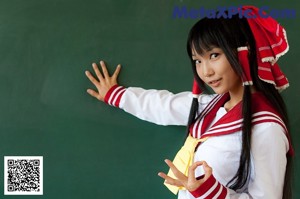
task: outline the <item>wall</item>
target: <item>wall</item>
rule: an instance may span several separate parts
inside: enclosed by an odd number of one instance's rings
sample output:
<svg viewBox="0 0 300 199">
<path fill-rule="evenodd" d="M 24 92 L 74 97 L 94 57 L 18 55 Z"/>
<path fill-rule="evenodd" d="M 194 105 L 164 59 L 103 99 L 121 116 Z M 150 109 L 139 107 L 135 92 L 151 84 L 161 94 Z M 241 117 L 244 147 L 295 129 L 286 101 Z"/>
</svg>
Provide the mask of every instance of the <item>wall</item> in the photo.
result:
<svg viewBox="0 0 300 199">
<path fill-rule="evenodd" d="M 107 62 L 109 71 L 112 72 L 117 64 L 123 64 L 119 80 L 120 84 L 126 86 L 137 86 L 148 88 L 167 89 L 174 92 L 178 92 L 191 89 L 192 79 L 189 60 L 186 53 L 185 44 L 188 30 L 198 19 L 173 19 L 172 15 L 174 6 L 178 6 L 215 8 L 217 6 L 239 5 L 246 2 L 238 0 L 234 3 L 214 0 L 208 2 L 200 1 L 144 1 L 74 0 L 50 0 L 0 0 L 0 136 L 0 156 L 15 155 L 40 155 L 44 157 L 44 195 L 35 198 L 59 198 L 107 198 L 176 198 L 162 185 L 163 180 L 156 175 L 158 171 L 168 171 L 163 159 L 168 158 L 172 159 L 184 140 L 185 128 L 173 126 L 164 127 L 144 122 L 115 108 L 108 106 L 88 96 L 85 89 L 93 87 L 84 74 L 84 70 L 91 69 L 91 64 L 103 60 Z M 300 137 L 297 133 L 298 129 L 300 111 L 299 102 L 299 82 L 298 53 L 300 49 L 299 39 L 299 17 L 291 19 L 279 19 L 287 30 L 290 44 L 290 52 L 280 61 L 282 69 L 288 76 L 291 86 L 288 90 L 283 92 L 289 110 L 294 146 L 297 152 Z M 299 11 L 299 4 L 283 1 L 257 1 L 252 4 L 259 6 L 267 5 L 278 9 L 287 8 Z M 299 168 L 299 154 L 295 153 L 295 168 Z M 295 189 L 295 198 L 300 198 L 300 191 Z M 299 171 L 295 169 L 295 180 L 300 175 Z M 3 187 L 3 180 L 0 180 L 0 187 Z M 299 182 L 295 182 L 295 187 L 299 187 Z M 25 199 L 33 196 L 24 196 Z"/>
</svg>

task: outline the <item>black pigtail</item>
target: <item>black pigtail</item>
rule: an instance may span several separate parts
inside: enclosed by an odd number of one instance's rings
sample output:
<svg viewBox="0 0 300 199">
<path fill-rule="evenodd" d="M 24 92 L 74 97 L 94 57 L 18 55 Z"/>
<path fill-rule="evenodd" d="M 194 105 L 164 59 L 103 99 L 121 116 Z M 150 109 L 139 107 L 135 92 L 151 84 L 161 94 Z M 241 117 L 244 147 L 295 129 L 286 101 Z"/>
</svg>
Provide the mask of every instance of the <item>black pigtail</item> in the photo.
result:
<svg viewBox="0 0 300 199">
<path fill-rule="evenodd" d="M 187 130 L 187 134 L 188 136 L 190 126 L 192 125 L 195 120 L 195 119 L 198 114 L 199 103 L 198 102 L 198 98 L 193 98 L 192 102 L 189 116 L 188 121 L 187 128 L 186 132 Z"/>
<path fill-rule="evenodd" d="M 251 170 L 250 166 L 251 164 L 251 157 L 250 153 L 251 149 L 251 129 L 252 111 L 251 106 L 252 108 L 252 103 L 250 86 L 246 85 L 244 87 L 242 114 L 243 115 L 242 140 L 242 147 L 239 165 L 238 171 L 228 184 L 228 186 L 229 184 L 231 189 L 236 190 L 241 189 L 246 183 L 249 178 Z"/>
</svg>

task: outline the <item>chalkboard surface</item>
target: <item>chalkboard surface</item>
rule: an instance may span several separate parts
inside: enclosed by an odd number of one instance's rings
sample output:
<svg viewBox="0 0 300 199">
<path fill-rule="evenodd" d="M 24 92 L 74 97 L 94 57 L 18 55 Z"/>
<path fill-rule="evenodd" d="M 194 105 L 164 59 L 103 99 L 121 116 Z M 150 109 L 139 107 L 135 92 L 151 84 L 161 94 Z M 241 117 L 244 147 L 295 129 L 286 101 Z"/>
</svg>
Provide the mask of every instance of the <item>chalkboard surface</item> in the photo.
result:
<svg viewBox="0 0 300 199">
<path fill-rule="evenodd" d="M 0 156 L 44 156 L 44 196 L 23 196 L 23 198 L 65 199 L 110 198 L 139 199 L 176 198 L 163 185 L 163 180 L 157 176 L 157 171 L 168 171 L 163 159 L 168 158 L 172 159 L 184 141 L 185 127 L 170 126 L 164 127 L 142 121 L 116 108 L 107 106 L 86 94 L 86 89 L 93 87 L 84 74 L 85 69 L 91 70 L 91 64 L 103 60 L 107 62 L 109 71 L 113 71 L 116 65 L 122 63 L 122 68 L 119 83 L 125 86 L 138 86 L 146 88 L 166 89 L 175 92 L 191 90 L 192 74 L 185 47 L 187 35 L 190 28 L 198 19 L 173 17 L 174 8 L 184 6 L 197 9 L 201 6 L 211 10 L 219 6 L 236 6 L 245 3 L 244 1 L 188 1 L 178 0 L 164 1 L 154 0 L 150 1 L 142 0 L 138 1 L 78 0 L 0 0 Z M 299 143 L 300 104 L 299 79 L 300 69 L 298 65 L 300 48 L 299 5 L 298 1 L 264 1 L 258 0 L 251 3 L 257 6 L 269 6 L 269 9 L 293 9 L 297 12 L 294 17 L 278 19 L 287 30 L 291 50 L 280 62 L 282 69 L 287 75 L 291 85 L 289 89 L 283 92 L 288 108 L 296 153 L 295 158 L 295 173 L 294 198 L 300 198 L 299 183 Z M 20 198 L 16 196 L 5 196 L 0 192 L 1 198 Z M 4 170 L 2 161 L 0 170 Z M 0 188 L 4 181 L 0 179 Z"/>
</svg>

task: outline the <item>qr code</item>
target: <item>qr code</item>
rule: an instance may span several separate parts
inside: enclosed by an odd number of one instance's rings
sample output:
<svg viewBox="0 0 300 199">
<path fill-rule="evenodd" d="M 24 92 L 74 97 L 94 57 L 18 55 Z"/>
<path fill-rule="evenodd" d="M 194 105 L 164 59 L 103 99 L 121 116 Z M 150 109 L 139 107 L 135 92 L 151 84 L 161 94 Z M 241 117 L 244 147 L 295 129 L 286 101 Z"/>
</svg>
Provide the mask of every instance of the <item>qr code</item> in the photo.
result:
<svg viewBox="0 0 300 199">
<path fill-rule="evenodd" d="M 4 156 L 4 195 L 43 195 L 43 156 Z"/>
</svg>

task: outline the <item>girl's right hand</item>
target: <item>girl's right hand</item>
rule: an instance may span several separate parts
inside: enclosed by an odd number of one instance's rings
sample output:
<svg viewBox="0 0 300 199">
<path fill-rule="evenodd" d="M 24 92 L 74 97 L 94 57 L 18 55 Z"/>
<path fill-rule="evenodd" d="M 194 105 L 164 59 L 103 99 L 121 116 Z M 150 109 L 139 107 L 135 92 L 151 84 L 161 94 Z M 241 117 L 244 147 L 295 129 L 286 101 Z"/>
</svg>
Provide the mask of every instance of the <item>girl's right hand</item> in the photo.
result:
<svg viewBox="0 0 300 199">
<path fill-rule="evenodd" d="M 168 166 L 169 166 L 173 173 L 176 177 L 176 179 L 171 177 L 166 174 L 162 172 L 159 172 L 158 175 L 164 179 L 165 183 L 179 187 L 185 186 L 184 187 L 189 191 L 194 191 L 204 183 L 212 174 L 212 168 L 204 161 L 198 161 L 193 163 L 189 168 L 188 172 L 188 176 L 179 171 L 177 167 L 170 160 L 166 159 L 165 161 Z M 199 179 L 198 180 L 195 176 L 195 171 L 197 167 L 202 165 L 205 173 L 203 177 Z"/>
<path fill-rule="evenodd" d="M 110 76 L 108 72 L 105 64 L 104 61 L 100 61 L 100 63 L 102 70 L 102 74 L 100 71 L 96 63 L 92 63 L 93 69 L 97 77 L 96 79 L 89 71 L 85 71 L 85 73 L 89 80 L 94 84 L 97 89 L 97 91 L 91 90 L 93 89 L 88 89 L 87 92 L 92 96 L 96 98 L 101 101 L 104 101 L 104 97 L 111 87 L 117 84 L 117 78 L 121 68 L 121 65 L 119 64 L 114 72 L 112 76 Z"/>
</svg>

